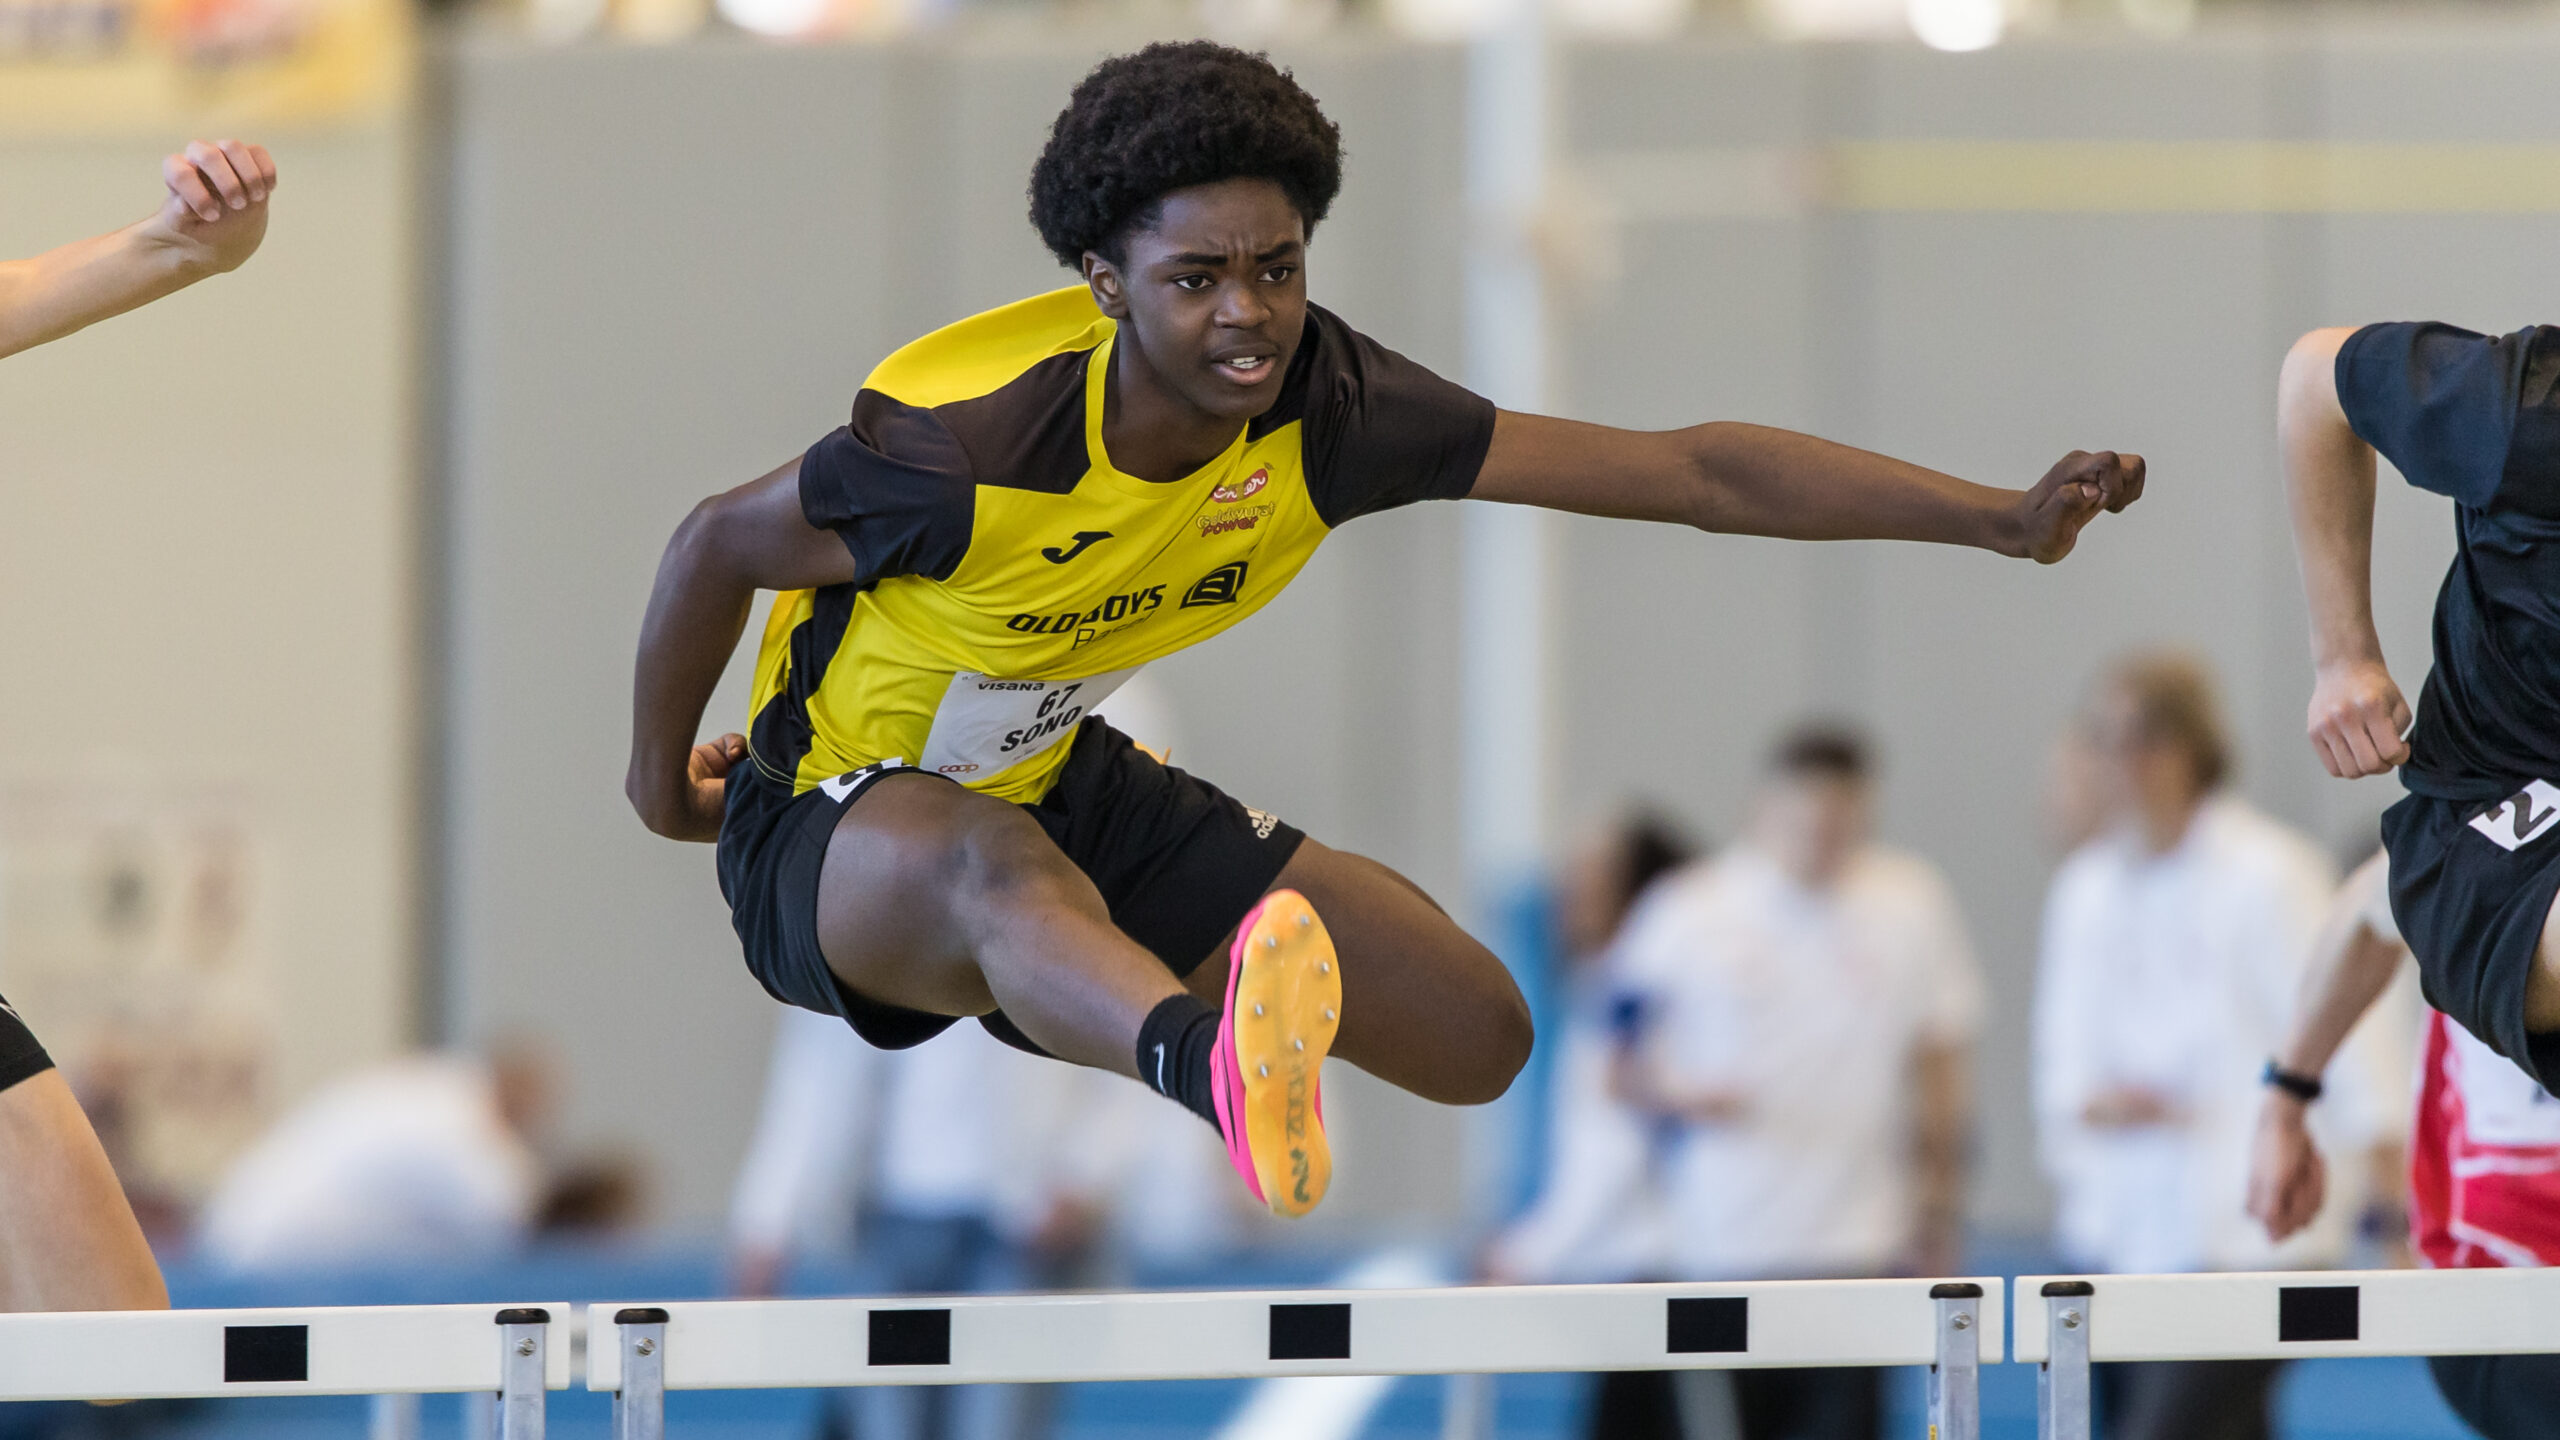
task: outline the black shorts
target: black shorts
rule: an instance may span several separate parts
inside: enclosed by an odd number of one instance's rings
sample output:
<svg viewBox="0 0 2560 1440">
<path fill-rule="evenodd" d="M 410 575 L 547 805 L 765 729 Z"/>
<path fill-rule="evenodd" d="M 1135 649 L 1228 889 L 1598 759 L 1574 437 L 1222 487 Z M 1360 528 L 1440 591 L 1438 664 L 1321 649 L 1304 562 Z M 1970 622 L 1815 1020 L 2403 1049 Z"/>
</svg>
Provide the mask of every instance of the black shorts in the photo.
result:
<svg viewBox="0 0 2560 1440">
<path fill-rule="evenodd" d="M 1305 836 L 1266 812 L 1253 810 L 1185 771 L 1161 764 L 1097 717 L 1079 726 L 1067 761 L 1046 798 L 1025 808 L 1102 894 L 1113 922 L 1180 978 L 1198 967 L 1268 891 Z M 719 877 L 751 972 L 776 1000 L 844 1018 L 865 1041 L 888 1050 L 919 1045 L 956 1021 L 871 1000 L 847 988 L 826 965 L 816 936 L 818 887 L 825 849 L 840 818 L 878 780 L 891 773 L 924 773 L 888 761 L 794 796 L 749 765 L 732 772 L 718 851 Z M 1000 1015 L 987 1017 L 988 1029 L 1010 1040 L 1019 1035 Z"/>
<path fill-rule="evenodd" d="M 2394 917 L 2419 967 L 2425 998 L 2555 1094 L 2560 1091 L 2560 1033 L 2526 1033 L 2525 996 L 2541 934 L 2560 888 L 2560 824 L 2550 824 L 2547 809 L 2526 812 L 2528 838 L 2511 849 L 2473 825 L 2482 818 L 2505 839 L 2515 839 L 2514 800 L 2485 804 L 2412 794 L 2392 806 L 2382 817 Z"/>
</svg>

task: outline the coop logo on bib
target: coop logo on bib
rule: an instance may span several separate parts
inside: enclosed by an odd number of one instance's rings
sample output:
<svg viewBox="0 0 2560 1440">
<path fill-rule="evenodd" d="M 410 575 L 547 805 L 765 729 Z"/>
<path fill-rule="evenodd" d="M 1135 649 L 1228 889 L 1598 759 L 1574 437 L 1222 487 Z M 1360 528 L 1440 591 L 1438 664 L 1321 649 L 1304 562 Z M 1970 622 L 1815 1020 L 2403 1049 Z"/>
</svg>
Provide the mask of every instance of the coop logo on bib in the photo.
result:
<svg viewBox="0 0 2560 1440">
<path fill-rule="evenodd" d="M 2560 822 L 2560 787 L 2536 779 L 2514 795 L 2469 821 L 2471 827 L 2510 853 L 2542 837 Z"/>
<path fill-rule="evenodd" d="M 1072 735 L 1079 722 L 1141 667 L 1134 667 L 1082 679 L 1043 681 L 996 678 L 973 672 L 954 674 L 937 709 L 919 766 L 926 770 L 966 780 L 992 776 L 1032 758 Z"/>
</svg>

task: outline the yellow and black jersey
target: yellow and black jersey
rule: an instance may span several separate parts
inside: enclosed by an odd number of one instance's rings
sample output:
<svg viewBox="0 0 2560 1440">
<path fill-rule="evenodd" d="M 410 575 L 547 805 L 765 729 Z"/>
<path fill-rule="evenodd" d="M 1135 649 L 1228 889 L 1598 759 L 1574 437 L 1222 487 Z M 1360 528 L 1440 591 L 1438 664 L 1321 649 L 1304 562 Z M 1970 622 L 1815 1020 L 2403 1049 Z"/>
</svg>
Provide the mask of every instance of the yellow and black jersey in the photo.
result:
<svg viewBox="0 0 2560 1440">
<path fill-rule="evenodd" d="M 882 760 L 904 760 L 1005 800 L 1037 801 L 1051 785 L 1077 722 L 1140 666 L 1232 626 L 1278 594 L 1333 528 L 1358 515 L 1470 491 L 1491 441 L 1492 404 L 1373 342 L 1313 305 L 1279 399 L 1216 459 L 1178 482 L 1148 482 L 1116 470 L 1105 450 L 1101 422 L 1115 328 L 1080 285 L 992 310 L 925 336 L 889 356 L 864 382 L 849 423 L 811 446 L 800 464 L 801 500 L 809 522 L 840 534 L 856 561 L 854 582 L 777 598 L 758 659 L 750 740 L 758 773 L 795 794 Z"/>
</svg>

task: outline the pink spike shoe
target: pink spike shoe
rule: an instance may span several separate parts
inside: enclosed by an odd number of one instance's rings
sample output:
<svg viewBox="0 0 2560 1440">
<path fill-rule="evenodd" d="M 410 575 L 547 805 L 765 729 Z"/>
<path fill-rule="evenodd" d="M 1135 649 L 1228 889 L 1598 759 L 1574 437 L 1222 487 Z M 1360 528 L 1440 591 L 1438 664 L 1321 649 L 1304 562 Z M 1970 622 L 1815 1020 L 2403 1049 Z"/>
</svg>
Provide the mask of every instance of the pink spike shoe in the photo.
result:
<svg viewBox="0 0 2560 1440">
<path fill-rule="evenodd" d="M 1212 1055 L 1214 1107 L 1231 1162 L 1254 1195 L 1278 1215 L 1296 1217 L 1310 1212 L 1330 1187 L 1331 1159 L 1323 1124 L 1320 1069 L 1338 1030 L 1341 996 L 1339 962 L 1324 926 L 1302 894 L 1284 889 L 1271 892 L 1241 923 L 1231 952 L 1226 1001 Z"/>
</svg>

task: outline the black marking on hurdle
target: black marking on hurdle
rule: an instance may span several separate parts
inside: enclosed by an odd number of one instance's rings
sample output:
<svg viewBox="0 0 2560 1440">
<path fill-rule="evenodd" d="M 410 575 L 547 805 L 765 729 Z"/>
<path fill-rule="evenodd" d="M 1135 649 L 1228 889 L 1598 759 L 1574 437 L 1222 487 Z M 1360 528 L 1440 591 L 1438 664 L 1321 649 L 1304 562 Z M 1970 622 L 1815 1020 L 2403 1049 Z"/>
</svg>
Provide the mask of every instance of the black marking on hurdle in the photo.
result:
<svg viewBox="0 0 2560 1440">
<path fill-rule="evenodd" d="M 224 1383 L 308 1382 L 308 1325 L 259 1325 L 255 1326 L 225 1326 L 224 1331 Z"/>
<path fill-rule="evenodd" d="M 874 1310 L 868 1312 L 868 1364 L 875 1366 L 940 1365 L 951 1364 L 951 1310 L 943 1309 Z"/>
<path fill-rule="evenodd" d="M 618 1310 L 614 1317 L 614 1324 L 621 1325 L 663 1324 L 670 1322 L 669 1313 L 662 1308 L 650 1307 L 634 1307 Z"/>
<path fill-rule="evenodd" d="M 551 1318 L 549 1310 L 538 1307 L 503 1308 L 496 1314 L 495 1323 L 500 1326 L 523 1325 L 549 1325 Z"/>
<path fill-rule="evenodd" d="M 2086 1280 L 2057 1280 L 2046 1282 L 2041 1286 L 2040 1293 L 2044 1298 L 2093 1297 L 2095 1286 Z"/>
<path fill-rule="evenodd" d="M 2351 1286 L 2287 1286 L 2280 1289 L 2279 1318 L 2279 1342 L 2353 1341 L 2360 1338 L 2359 1287 Z"/>
<path fill-rule="evenodd" d="M 1748 1350 L 1749 1297 L 1681 1297 L 1667 1300 L 1666 1352 L 1671 1354 L 1742 1353 Z"/>
<path fill-rule="evenodd" d="M 1929 1295 L 1933 1299 L 1980 1299 L 1984 1292 L 1979 1284 L 1968 1282 L 1948 1282 L 1933 1285 Z"/>
<path fill-rule="evenodd" d="M 1351 1305 L 1347 1303 L 1274 1304 L 1269 1307 L 1269 1358 L 1273 1360 L 1347 1360 L 1351 1358 Z"/>
</svg>

